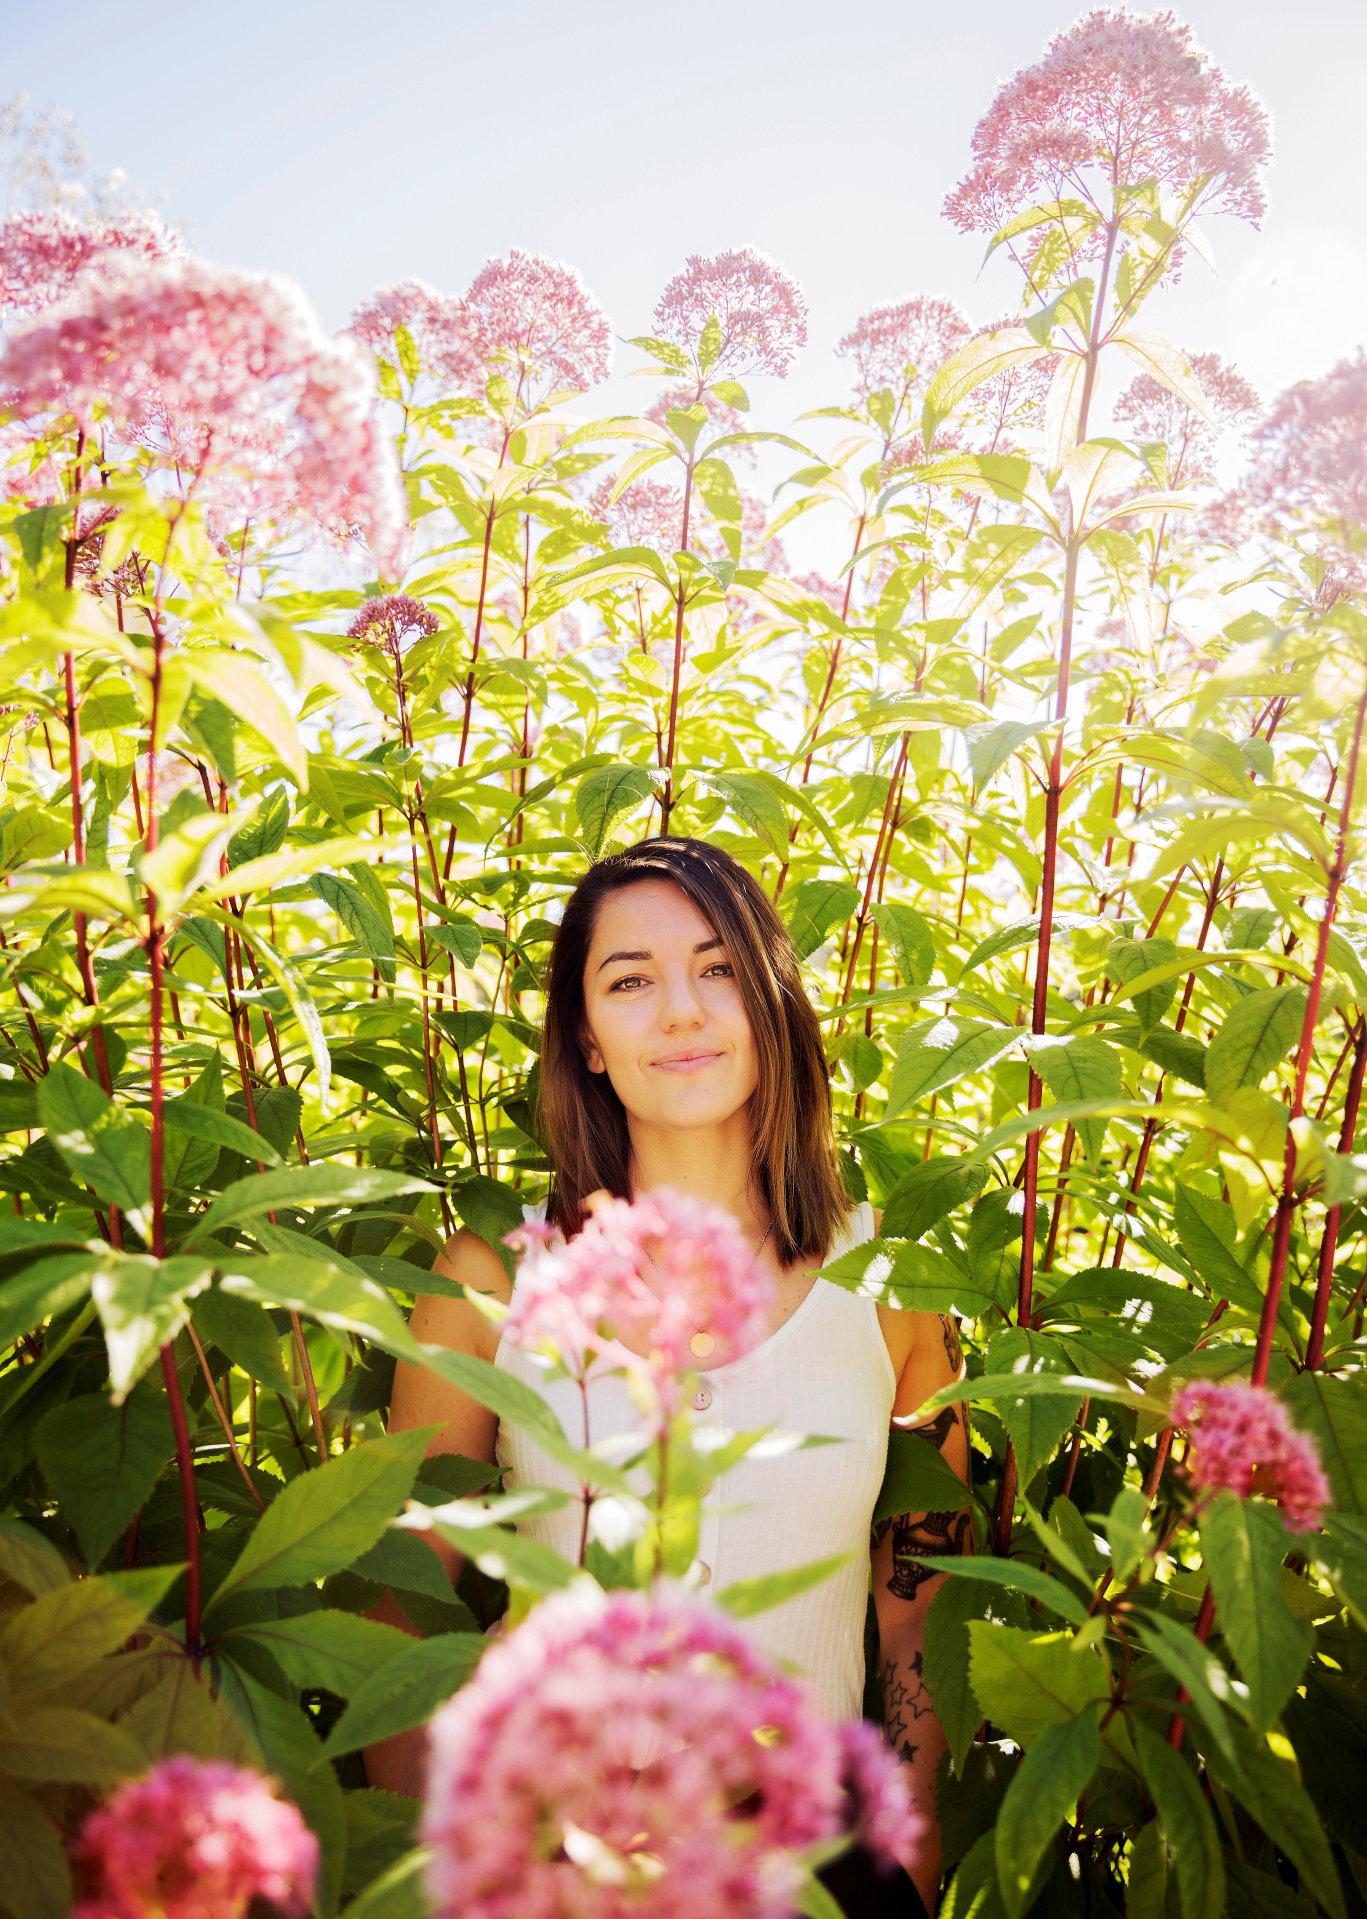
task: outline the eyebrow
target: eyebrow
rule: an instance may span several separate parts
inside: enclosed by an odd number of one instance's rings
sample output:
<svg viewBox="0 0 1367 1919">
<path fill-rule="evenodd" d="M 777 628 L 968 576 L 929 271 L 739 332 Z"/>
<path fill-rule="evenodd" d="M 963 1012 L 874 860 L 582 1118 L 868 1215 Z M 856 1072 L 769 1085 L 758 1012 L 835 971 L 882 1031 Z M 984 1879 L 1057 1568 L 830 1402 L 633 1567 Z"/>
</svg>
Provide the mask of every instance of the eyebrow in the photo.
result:
<svg viewBox="0 0 1367 1919">
<path fill-rule="evenodd" d="M 644 950 L 622 950 L 611 953 L 600 964 L 596 971 L 600 972 L 606 966 L 615 961 L 649 961 L 654 957 L 652 953 Z M 695 955 L 720 947 L 725 943 L 719 938 L 714 938 L 694 945 L 693 951 Z"/>
</svg>

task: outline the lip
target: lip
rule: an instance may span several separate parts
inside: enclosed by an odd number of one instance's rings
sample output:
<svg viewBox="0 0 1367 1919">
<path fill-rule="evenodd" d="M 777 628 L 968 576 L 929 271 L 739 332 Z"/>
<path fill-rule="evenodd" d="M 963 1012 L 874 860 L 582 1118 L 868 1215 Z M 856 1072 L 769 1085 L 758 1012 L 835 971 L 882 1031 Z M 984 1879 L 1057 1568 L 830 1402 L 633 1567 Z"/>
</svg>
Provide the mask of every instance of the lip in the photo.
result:
<svg viewBox="0 0 1367 1919">
<path fill-rule="evenodd" d="M 665 1057 L 654 1062 L 655 1066 L 668 1070 L 686 1072 L 698 1070 L 712 1063 L 722 1056 L 718 1053 L 694 1052 Z"/>
</svg>

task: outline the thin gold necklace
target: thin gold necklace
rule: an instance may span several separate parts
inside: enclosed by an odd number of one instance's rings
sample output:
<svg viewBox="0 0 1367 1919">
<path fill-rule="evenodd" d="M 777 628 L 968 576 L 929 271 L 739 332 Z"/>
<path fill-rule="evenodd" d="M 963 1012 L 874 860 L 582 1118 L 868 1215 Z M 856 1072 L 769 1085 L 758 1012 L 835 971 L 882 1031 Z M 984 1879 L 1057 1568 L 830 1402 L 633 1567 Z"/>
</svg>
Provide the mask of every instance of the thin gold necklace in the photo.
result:
<svg viewBox="0 0 1367 1919">
<path fill-rule="evenodd" d="M 700 1327 L 695 1324 L 695 1330 L 690 1338 L 689 1344 L 690 1352 L 697 1358 L 706 1358 L 714 1351 L 716 1342 L 713 1336 L 706 1330 L 711 1324 L 716 1315 L 716 1310 Z M 772 1217 L 759 1243 L 754 1249 L 752 1257 L 757 1259 L 772 1230 Z"/>
</svg>

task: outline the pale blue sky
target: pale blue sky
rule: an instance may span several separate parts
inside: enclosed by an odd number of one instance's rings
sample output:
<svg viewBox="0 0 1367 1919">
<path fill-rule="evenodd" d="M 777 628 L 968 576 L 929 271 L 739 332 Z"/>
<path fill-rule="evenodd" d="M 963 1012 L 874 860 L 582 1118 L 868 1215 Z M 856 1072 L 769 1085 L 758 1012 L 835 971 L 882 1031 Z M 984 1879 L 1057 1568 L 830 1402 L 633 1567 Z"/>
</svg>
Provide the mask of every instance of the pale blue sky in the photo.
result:
<svg viewBox="0 0 1367 1919">
<path fill-rule="evenodd" d="M 754 395 L 762 423 L 778 425 L 841 394 L 833 344 L 864 307 L 915 292 L 950 293 L 976 322 L 992 318 L 1016 293 L 1008 265 L 978 275 L 982 241 L 953 232 L 939 206 L 968 163 L 970 133 L 1002 80 L 1077 13 L 1072 1 L 815 5 L 813 0 L 637 0 L 389 0 L 241 0 L 229 9 L 154 1 L 0 0 L 6 57 L 3 88 L 72 109 L 97 170 L 121 164 L 209 256 L 296 276 L 331 329 L 376 285 L 411 274 L 458 293 L 486 256 L 516 244 L 575 263 L 622 335 L 647 330 L 657 291 L 687 253 L 748 242 L 771 252 L 802 281 L 812 309 L 809 348 L 789 381 Z M 1225 218 L 1208 225 L 1221 277 L 1191 260 L 1181 284 L 1147 309 L 1146 324 L 1234 357 L 1264 393 L 1324 368 L 1367 335 L 1367 260 L 1360 136 L 1367 63 L 1363 8 L 1336 0 L 1194 0 L 1178 10 L 1230 76 L 1254 85 L 1272 109 L 1276 152 L 1262 233 Z M 608 400 L 642 398 L 641 387 L 615 387 Z M 619 348 L 618 372 L 636 360 Z"/>
</svg>

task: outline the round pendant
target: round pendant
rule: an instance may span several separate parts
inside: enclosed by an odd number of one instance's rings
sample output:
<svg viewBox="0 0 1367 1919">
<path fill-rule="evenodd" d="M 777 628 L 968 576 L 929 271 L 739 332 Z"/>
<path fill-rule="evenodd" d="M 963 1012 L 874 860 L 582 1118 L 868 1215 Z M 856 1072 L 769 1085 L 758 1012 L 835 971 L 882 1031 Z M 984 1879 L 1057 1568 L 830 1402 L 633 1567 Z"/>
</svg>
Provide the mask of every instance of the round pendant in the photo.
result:
<svg viewBox="0 0 1367 1919">
<path fill-rule="evenodd" d="M 705 1331 L 694 1332 L 689 1342 L 690 1350 L 695 1357 L 705 1358 L 713 1352 L 715 1345 L 714 1337 Z"/>
</svg>

